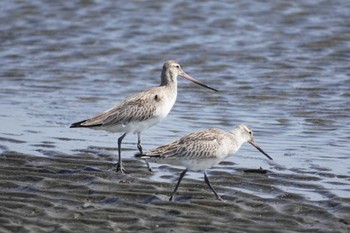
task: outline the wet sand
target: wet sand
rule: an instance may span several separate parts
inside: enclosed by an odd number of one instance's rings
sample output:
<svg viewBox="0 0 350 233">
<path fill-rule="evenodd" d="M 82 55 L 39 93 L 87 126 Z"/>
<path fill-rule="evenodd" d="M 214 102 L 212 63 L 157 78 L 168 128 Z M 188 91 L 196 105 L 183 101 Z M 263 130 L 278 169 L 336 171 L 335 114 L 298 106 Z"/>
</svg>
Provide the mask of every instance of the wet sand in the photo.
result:
<svg viewBox="0 0 350 233">
<path fill-rule="evenodd" d="M 264 174 L 258 173 L 244 173 L 244 168 L 225 171 L 209 171 L 209 177 L 212 184 L 225 201 L 221 202 L 216 200 L 204 181 L 193 179 L 189 176 L 185 177 L 178 191 L 175 202 L 167 201 L 181 170 L 169 167 L 172 175 L 168 175 L 169 181 L 165 183 L 153 181 L 149 178 L 153 175 L 147 171 L 143 162 L 136 160 L 124 160 L 128 175 L 115 174 L 111 156 L 101 154 L 81 153 L 70 155 L 58 154 L 52 157 L 40 157 L 8 151 L 0 154 L 0 183 L 1 187 L 0 198 L 0 232 L 206 232 L 350 232 L 350 198 L 340 198 L 332 194 L 320 186 L 313 184 L 314 175 L 291 176 L 268 171 Z M 299 195 L 279 190 L 279 186 L 314 188 L 315 192 L 328 197 L 326 201 L 310 201 Z M 250 194 L 246 190 L 258 190 L 270 197 L 264 198 Z M 155 172 L 162 172 L 156 169 Z"/>
</svg>

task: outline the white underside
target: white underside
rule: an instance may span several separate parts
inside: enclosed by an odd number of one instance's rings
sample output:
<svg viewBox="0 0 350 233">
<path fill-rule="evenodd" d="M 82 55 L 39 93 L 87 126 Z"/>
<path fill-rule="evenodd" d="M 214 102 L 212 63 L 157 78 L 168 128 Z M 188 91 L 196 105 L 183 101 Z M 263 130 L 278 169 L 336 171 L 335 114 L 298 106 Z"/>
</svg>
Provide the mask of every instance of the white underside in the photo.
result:
<svg viewBox="0 0 350 233">
<path fill-rule="evenodd" d="M 183 166 L 190 170 L 195 171 L 202 171 L 206 170 L 215 166 L 221 162 L 221 159 L 215 158 L 217 159 L 203 159 L 189 160 L 185 160 L 181 161 L 182 166 Z"/>
<path fill-rule="evenodd" d="M 144 130 L 149 128 L 154 125 L 160 122 L 163 118 L 158 117 L 154 117 L 144 121 L 134 121 L 127 124 L 109 125 L 105 126 L 101 126 L 92 128 L 93 129 L 100 130 L 104 130 L 115 133 L 119 132 L 128 133 L 132 133 L 130 132 L 136 133 L 140 133 Z"/>
<path fill-rule="evenodd" d="M 155 162 L 160 164 L 165 163 L 163 164 L 168 164 L 176 166 L 181 166 L 187 168 L 188 170 L 195 171 L 203 171 L 215 166 L 220 163 L 223 160 L 219 158 L 203 159 L 182 159 L 184 160 L 176 159 L 170 159 L 152 158 L 151 158 L 146 159 L 150 162 Z"/>
</svg>

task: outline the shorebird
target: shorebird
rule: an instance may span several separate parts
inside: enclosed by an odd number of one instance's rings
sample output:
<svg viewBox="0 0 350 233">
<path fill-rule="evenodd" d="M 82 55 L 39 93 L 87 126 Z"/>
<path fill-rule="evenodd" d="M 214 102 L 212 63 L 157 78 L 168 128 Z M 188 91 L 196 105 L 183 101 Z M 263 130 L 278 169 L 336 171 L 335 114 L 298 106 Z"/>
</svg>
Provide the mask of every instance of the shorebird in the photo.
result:
<svg viewBox="0 0 350 233">
<path fill-rule="evenodd" d="M 239 125 L 229 132 L 228 132 L 215 128 L 194 132 L 187 135 L 177 140 L 165 145 L 159 147 L 143 154 L 137 154 L 134 156 L 144 159 L 160 163 L 166 163 L 178 166 L 183 166 L 187 168 L 181 173 L 175 188 L 172 193 L 169 200 L 170 201 L 174 200 L 174 196 L 183 178 L 188 170 L 197 171 L 204 171 L 204 179 L 206 183 L 213 192 L 218 200 L 223 200 L 211 185 L 207 176 L 206 170 L 218 164 L 230 155 L 235 154 L 244 143 L 247 142 L 251 144 L 272 161 L 272 158 L 260 148 L 254 140 L 252 130 L 245 125 Z"/>
<path fill-rule="evenodd" d="M 173 60 L 169 60 L 164 63 L 161 75 L 161 82 L 160 86 L 151 88 L 143 92 L 138 93 L 135 95 L 127 98 L 108 110 L 91 118 L 74 123 L 69 128 L 84 127 L 115 132 L 123 133 L 118 139 L 118 157 L 117 170 L 124 174 L 125 170 L 122 165 L 121 150 L 121 145 L 122 141 L 127 134 L 131 132 L 136 133 L 138 138 L 137 147 L 141 155 L 142 154 L 141 137 L 141 132 L 146 129 L 158 123 L 167 116 L 176 101 L 177 93 L 177 76 L 180 76 L 189 80 L 199 85 L 215 91 L 217 90 L 204 84 L 185 73 L 177 62 Z M 147 161 L 145 160 L 148 168 L 151 172 L 151 169 Z"/>
</svg>

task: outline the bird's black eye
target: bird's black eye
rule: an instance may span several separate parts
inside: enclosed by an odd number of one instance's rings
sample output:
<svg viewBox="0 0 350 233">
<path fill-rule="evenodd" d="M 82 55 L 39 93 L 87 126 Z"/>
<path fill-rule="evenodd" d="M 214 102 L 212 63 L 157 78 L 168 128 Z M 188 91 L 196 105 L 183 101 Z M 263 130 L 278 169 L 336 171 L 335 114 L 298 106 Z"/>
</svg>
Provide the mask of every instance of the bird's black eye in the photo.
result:
<svg viewBox="0 0 350 233">
<path fill-rule="evenodd" d="M 175 67 L 179 69 L 180 67 L 180 65 L 175 65 L 177 66 Z"/>
<path fill-rule="evenodd" d="M 247 132 L 251 135 L 252 135 L 252 131 Z"/>
</svg>

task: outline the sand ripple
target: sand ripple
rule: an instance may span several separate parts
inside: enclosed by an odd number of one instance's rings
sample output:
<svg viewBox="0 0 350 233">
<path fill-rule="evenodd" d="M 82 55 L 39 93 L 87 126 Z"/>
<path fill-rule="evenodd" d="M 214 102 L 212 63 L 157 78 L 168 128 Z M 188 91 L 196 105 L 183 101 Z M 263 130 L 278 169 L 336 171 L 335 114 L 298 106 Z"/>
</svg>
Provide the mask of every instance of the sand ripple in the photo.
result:
<svg viewBox="0 0 350 233">
<path fill-rule="evenodd" d="M 165 183 L 152 181 L 151 176 L 142 162 L 134 160 L 125 160 L 125 166 L 128 170 L 128 175 L 116 174 L 106 156 L 81 154 L 71 155 L 59 155 L 49 158 L 39 157 L 11 152 L 5 152 L 0 155 L 0 188 L 0 232 L 114 232 L 118 231 L 145 232 L 311 232 L 349 232 L 350 198 L 337 198 L 319 186 L 300 181 L 314 180 L 313 175 L 291 177 L 287 175 L 275 174 L 268 171 L 267 174 L 249 174 L 239 170 L 234 172 L 212 171 L 210 175 L 212 183 L 226 201 L 222 202 L 216 200 L 204 182 L 185 177 L 179 189 L 176 202 L 167 201 L 174 184 L 174 179 L 178 174 L 174 173 L 174 177 Z M 329 196 L 328 200 L 310 201 L 299 195 L 283 191 L 277 187 L 282 185 L 292 187 L 307 186 L 324 195 Z M 253 195 L 246 191 L 251 189 L 259 190 L 270 197 L 264 198 Z"/>
</svg>

